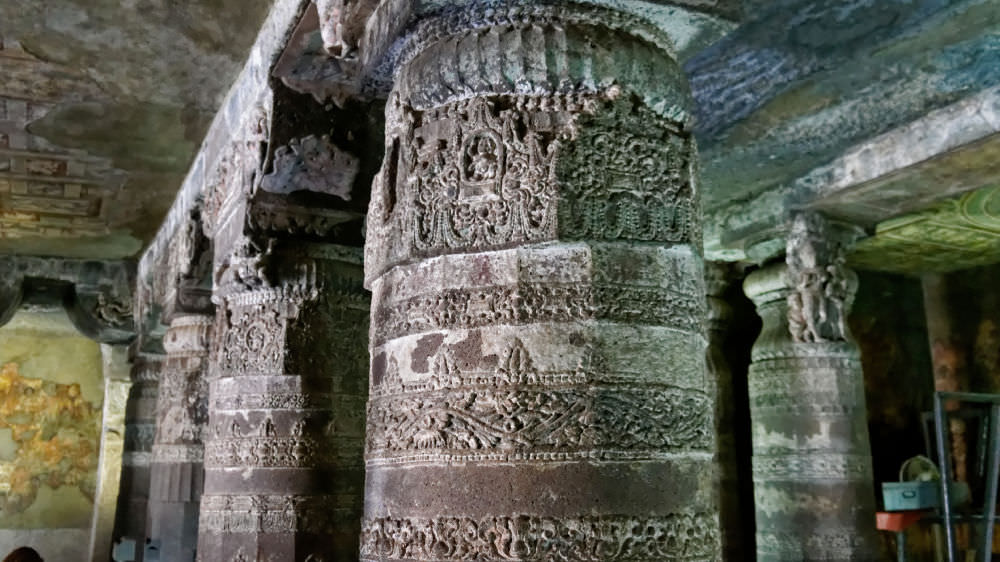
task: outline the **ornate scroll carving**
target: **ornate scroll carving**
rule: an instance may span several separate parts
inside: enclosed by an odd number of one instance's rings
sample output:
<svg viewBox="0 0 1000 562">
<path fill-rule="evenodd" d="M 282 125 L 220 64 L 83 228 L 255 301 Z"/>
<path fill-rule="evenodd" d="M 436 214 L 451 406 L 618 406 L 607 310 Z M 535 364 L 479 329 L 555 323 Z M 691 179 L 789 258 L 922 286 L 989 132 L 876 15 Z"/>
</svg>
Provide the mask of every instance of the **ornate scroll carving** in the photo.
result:
<svg viewBox="0 0 1000 562">
<path fill-rule="evenodd" d="M 414 123 L 413 139 L 406 167 L 413 175 L 407 190 L 415 195 L 409 212 L 414 246 L 418 252 L 426 253 L 472 247 L 487 248 L 528 241 L 544 240 L 554 236 L 555 157 L 569 117 L 566 107 L 539 108 L 532 98 L 494 99 L 475 98 L 412 116 Z M 533 126 L 534 116 L 544 114 L 549 118 L 536 120 L 551 125 Z"/>
<path fill-rule="evenodd" d="M 621 285 L 599 286 L 522 284 L 515 287 L 496 286 L 484 289 L 468 290 L 446 290 L 430 295 L 414 297 L 406 301 L 377 307 L 373 319 L 379 331 L 375 334 L 377 344 L 398 336 L 438 329 L 468 328 L 491 325 L 602 319 L 671 326 L 685 330 L 699 330 L 701 323 L 699 319 L 704 305 L 695 295 L 676 293 L 665 288 Z"/>
<path fill-rule="evenodd" d="M 788 275 L 794 291 L 788 296 L 788 322 L 792 337 L 797 342 L 850 341 L 850 336 L 847 324 L 847 316 L 857 288 L 857 276 L 846 267 L 842 240 L 827 222 L 818 213 L 799 213 L 794 218 L 787 242 L 787 253 Z"/>
<path fill-rule="evenodd" d="M 607 103 L 594 116 L 584 115 L 576 125 L 578 132 L 559 162 L 560 197 L 559 214 L 559 234 L 569 238 L 606 240 L 623 239 L 672 243 L 699 242 L 701 233 L 693 225 L 698 224 L 698 197 L 692 177 L 694 142 L 682 123 L 665 120 L 639 103 L 619 100 Z M 612 97 L 619 95 L 612 90 Z"/>
<path fill-rule="evenodd" d="M 273 172 L 264 176 L 261 181 L 261 189 L 272 193 L 286 194 L 298 191 L 308 191 L 333 195 L 345 200 L 350 200 L 354 182 L 358 173 L 360 162 L 358 158 L 334 145 L 327 136 L 318 137 L 310 135 L 300 139 L 292 139 L 288 145 L 278 148 L 274 155 Z"/>
<path fill-rule="evenodd" d="M 716 529 L 715 516 L 705 513 L 679 513 L 673 515 L 657 517 L 619 516 L 545 517 L 531 515 L 501 516 L 478 519 L 463 517 L 444 517 L 433 519 L 404 519 L 387 517 L 365 520 L 362 530 L 361 555 L 362 560 L 522 560 L 526 561 L 565 560 L 583 561 L 648 560 L 708 561 L 716 559 L 719 538 Z"/>
<path fill-rule="evenodd" d="M 373 401 L 368 413 L 368 459 L 419 457 L 426 460 L 458 460 L 466 456 L 492 459 L 645 458 L 672 451 L 704 450 L 712 445 L 710 400 L 703 393 L 673 389 L 575 387 L 568 388 L 501 390 L 472 389 L 393 396 Z"/>
</svg>

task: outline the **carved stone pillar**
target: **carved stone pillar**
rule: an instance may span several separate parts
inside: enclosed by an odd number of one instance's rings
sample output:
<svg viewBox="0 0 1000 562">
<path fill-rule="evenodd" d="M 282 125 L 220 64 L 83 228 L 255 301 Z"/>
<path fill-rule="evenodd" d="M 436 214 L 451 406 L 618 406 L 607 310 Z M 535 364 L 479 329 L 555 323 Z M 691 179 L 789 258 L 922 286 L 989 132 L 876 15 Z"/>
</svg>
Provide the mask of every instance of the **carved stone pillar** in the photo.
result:
<svg viewBox="0 0 1000 562">
<path fill-rule="evenodd" d="M 224 266 L 216 290 L 218 305 L 210 393 L 210 421 L 205 454 L 205 491 L 201 506 L 199 558 L 203 560 L 349 560 L 356 557 L 363 482 L 362 460 L 369 296 L 362 290 L 361 252 L 331 245 L 313 246 L 300 242 L 291 247 L 269 244 L 265 250 L 245 241 Z"/>
<path fill-rule="evenodd" d="M 126 403 L 131 385 L 126 347 L 101 344 L 104 375 L 104 394 L 102 410 L 102 426 L 95 496 L 89 550 L 92 562 L 102 562 L 110 558 L 122 469 L 124 446 Z"/>
<path fill-rule="evenodd" d="M 733 374 L 726 356 L 726 341 L 733 315 L 733 309 L 726 299 L 726 293 L 734 284 L 734 273 L 730 264 L 709 261 L 706 265 L 706 284 L 708 308 L 708 330 L 707 371 L 715 388 L 715 416 L 717 440 L 717 457 L 720 497 L 720 521 L 722 532 L 723 560 L 742 560 L 746 555 L 749 541 L 745 540 L 741 500 L 742 482 L 747 482 L 739 472 L 736 436 L 736 408 L 733 392 Z"/>
<path fill-rule="evenodd" d="M 843 247 L 836 231 L 818 215 L 798 215 L 788 239 L 787 264 L 772 265 L 749 274 L 744 284 L 745 293 L 753 300 L 763 321 L 762 331 L 753 348 L 749 377 L 753 448 L 753 471 L 757 534 L 757 557 L 758 561 L 845 560 L 876 560 L 877 539 L 874 526 L 875 501 L 862 372 L 858 347 L 850 339 L 845 320 L 856 290 L 856 275 L 843 265 Z"/>
<path fill-rule="evenodd" d="M 173 317 L 162 342 L 167 354 L 161 377 L 157 407 L 157 426 L 151 469 L 148 535 L 159 550 L 160 559 L 182 562 L 194 560 L 198 537 L 199 504 L 204 482 L 203 459 L 204 455 L 203 434 L 208 418 L 208 391 L 207 374 L 209 342 L 213 320 L 211 316 L 192 314 Z"/>
<path fill-rule="evenodd" d="M 366 443 L 367 480 L 361 552 L 362 560 L 717 560 L 720 553 L 714 458 L 713 387 L 705 377 L 704 292 L 694 146 L 687 124 L 687 98 L 682 72 L 669 54 L 666 39 L 639 19 L 601 9 L 534 6 L 527 8 L 465 9 L 423 24 L 408 41 L 387 110 L 386 159 L 373 188 L 366 251 L 366 282 L 373 292 L 370 396 Z"/>
<path fill-rule="evenodd" d="M 154 438 L 156 431 L 156 405 L 159 380 L 164 356 L 155 354 L 135 353 L 132 359 L 131 378 L 132 384 L 125 410 L 125 434 L 121 481 L 115 525 L 114 538 L 126 538 L 135 541 L 137 553 L 141 552 L 147 534 L 146 528 L 148 501 L 150 486 L 150 468 Z"/>
</svg>

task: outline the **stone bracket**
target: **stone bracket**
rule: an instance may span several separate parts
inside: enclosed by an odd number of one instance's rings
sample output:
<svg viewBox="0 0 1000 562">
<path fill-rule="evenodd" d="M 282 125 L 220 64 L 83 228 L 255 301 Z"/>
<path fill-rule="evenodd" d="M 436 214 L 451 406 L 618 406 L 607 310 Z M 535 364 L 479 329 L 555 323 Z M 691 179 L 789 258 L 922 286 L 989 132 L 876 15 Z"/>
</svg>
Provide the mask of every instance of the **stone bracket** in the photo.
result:
<svg viewBox="0 0 1000 562">
<path fill-rule="evenodd" d="M 0 260 L 0 325 L 8 321 L 23 303 L 64 306 L 71 321 L 86 336 L 102 343 L 120 344 L 129 342 L 135 335 L 132 314 L 132 300 L 134 277 L 134 264 L 126 261 L 105 261 L 18 256 L 6 256 Z"/>
</svg>

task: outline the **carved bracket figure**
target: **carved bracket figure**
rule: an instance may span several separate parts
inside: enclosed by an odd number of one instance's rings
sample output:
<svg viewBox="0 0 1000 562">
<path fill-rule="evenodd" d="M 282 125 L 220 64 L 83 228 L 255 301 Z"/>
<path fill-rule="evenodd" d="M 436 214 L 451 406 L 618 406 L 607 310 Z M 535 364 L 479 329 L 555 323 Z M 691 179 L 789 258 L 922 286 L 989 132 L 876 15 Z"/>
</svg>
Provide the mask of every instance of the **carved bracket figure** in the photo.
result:
<svg viewBox="0 0 1000 562">
<path fill-rule="evenodd" d="M 115 344 L 126 343 L 134 337 L 132 298 L 134 275 L 134 265 L 128 262 L 84 260 L 16 256 L 6 256 L 0 263 L 0 325 L 6 323 L 17 311 L 22 303 L 65 306 L 70 319 L 81 333 L 99 342 Z"/>
<path fill-rule="evenodd" d="M 853 302 L 857 287 L 857 275 L 845 265 L 845 246 L 853 240 L 839 232 L 818 213 L 800 213 L 794 217 L 788 238 L 786 257 L 789 279 L 793 289 L 788 298 L 788 316 L 789 328 L 794 341 L 800 342 L 850 341 L 851 337 L 847 326 L 847 315 Z"/>
</svg>

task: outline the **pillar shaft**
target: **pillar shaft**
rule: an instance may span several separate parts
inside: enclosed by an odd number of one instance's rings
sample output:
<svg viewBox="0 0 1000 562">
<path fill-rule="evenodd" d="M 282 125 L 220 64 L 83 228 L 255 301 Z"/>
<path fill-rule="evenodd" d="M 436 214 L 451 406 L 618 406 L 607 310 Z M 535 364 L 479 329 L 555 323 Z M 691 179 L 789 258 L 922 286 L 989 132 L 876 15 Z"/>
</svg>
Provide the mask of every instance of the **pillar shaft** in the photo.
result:
<svg viewBox="0 0 1000 562">
<path fill-rule="evenodd" d="M 875 560 L 878 540 L 874 528 L 874 491 L 863 382 L 859 352 L 846 330 L 846 315 L 853 300 L 855 277 L 839 260 L 842 255 L 832 234 L 821 228 L 809 229 L 809 240 L 794 239 L 798 230 L 793 228 L 787 264 L 773 265 L 749 274 L 743 288 L 755 303 L 763 322 L 761 334 L 753 347 L 749 378 L 753 449 L 753 471 L 757 534 L 757 559 L 761 561 L 824 560 Z"/>
<path fill-rule="evenodd" d="M 712 379 L 716 389 L 715 400 L 715 416 L 717 440 L 717 457 L 720 497 L 720 521 L 722 532 L 722 547 L 725 560 L 742 560 L 748 551 L 752 537 L 744 537 L 742 489 L 748 475 L 740 474 L 737 442 L 736 425 L 744 420 L 737 420 L 733 383 L 733 372 L 727 357 L 726 340 L 731 328 L 734 311 L 727 299 L 727 291 L 735 285 L 733 272 L 727 263 L 707 262 L 706 269 L 708 347 L 707 354 L 707 372 Z"/>
<path fill-rule="evenodd" d="M 161 355 L 138 353 L 132 359 L 131 378 L 133 382 L 126 406 L 124 451 L 122 462 L 122 472 L 114 535 L 116 539 L 120 537 L 134 541 L 139 562 L 147 533 L 147 514 L 150 484 L 150 469 L 156 429 L 156 408 L 159 380 L 165 358 Z"/>
<path fill-rule="evenodd" d="M 692 139 L 686 127 L 686 100 L 681 71 L 644 24 L 633 20 L 621 28 L 648 33 L 645 39 L 604 26 L 625 17 L 611 12 L 540 7 L 522 12 L 488 11 L 425 25 L 434 35 L 412 37 L 387 110 L 387 149 L 368 217 L 366 279 L 373 292 L 370 396 L 366 443 L 367 480 L 361 552 L 362 560 L 717 560 L 720 546 L 714 471 L 713 388 L 705 376 L 704 297 Z"/>
<path fill-rule="evenodd" d="M 161 560 L 193 561 L 197 545 L 197 526 L 199 514 L 199 503 L 203 487 L 203 433 L 207 423 L 208 384 L 207 373 L 210 334 L 213 320 L 211 316 L 194 314 L 174 317 L 162 341 L 167 354 L 161 377 L 157 407 L 157 428 L 151 470 L 148 535 L 158 550 Z"/>
<path fill-rule="evenodd" d="M 93 515 L 89 548 L 92 562 L 102 562 L 110 558 L 121 479 L 124 444 L 126 405 L 131 385 L 126 346 L 101 344 L 102 359 L 104 374 L 104 396 L 102 410 L 102 427 Z"/>
<path fill-rule="evenodd" d="M 259 277 L 241 276 L 217 286 L 218 313 L 210 390 L 210 422 L 205 455 L 205 491 L 201 505 L 199 557 L 205 560 L 349 560 L 356 557 L 363 481 L 363 448 L 368 301 L 361 287 L 360 255 L 348 249 L 332 247 L 312 248 L 303 256 L 301 243 L 295 251 L 271 247 L 244 260 Z M 233 259 L 223 280 L 239 268 Z"/>
</svg>

